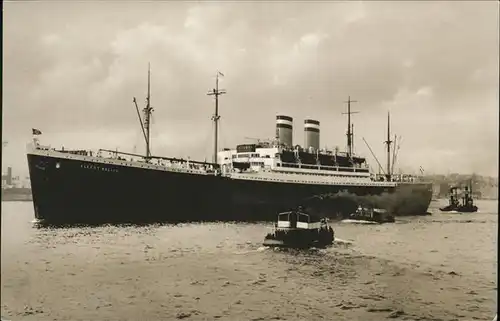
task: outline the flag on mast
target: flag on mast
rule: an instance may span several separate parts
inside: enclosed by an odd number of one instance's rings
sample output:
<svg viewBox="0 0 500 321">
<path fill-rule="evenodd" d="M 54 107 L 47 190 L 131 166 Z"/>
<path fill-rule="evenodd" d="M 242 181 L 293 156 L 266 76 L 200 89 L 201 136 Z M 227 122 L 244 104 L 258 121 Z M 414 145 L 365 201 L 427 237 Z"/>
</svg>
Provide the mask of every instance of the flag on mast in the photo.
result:
<svg viewBox="0 0 500 321">
<path fill-rule="evenodd" d="M 223 78 L 225 76 L 222 72 L 218 71 L 217 71 L 219 76 L 220 74 Z"/>
<path fill-rule="evenodd" d="M 43 133 L 38 129 L 32 128 L 32 135 L 40 135 Z"/>
</svg>

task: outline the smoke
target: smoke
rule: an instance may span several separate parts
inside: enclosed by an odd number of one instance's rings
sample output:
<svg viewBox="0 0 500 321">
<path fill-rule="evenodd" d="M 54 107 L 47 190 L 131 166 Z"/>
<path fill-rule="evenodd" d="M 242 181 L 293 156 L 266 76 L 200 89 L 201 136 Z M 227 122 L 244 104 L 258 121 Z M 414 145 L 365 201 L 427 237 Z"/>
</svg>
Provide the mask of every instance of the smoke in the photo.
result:
<svg viewBox="0 0 500 321">
<path fill-rule="evenodd" d="M 392 193 L 384 193 L 377 195 L 362 195 L 362 196 L 347 192 L 340 192 L 332 194 L 326 194 L 318 195 L 308 200 L 304 205 L 310 211 L 330 217 L 345 217 L 355 211 L 358 206 L 369 207 L 383 209 L 393 215 L 406 216 L 426 214 L 432 196 L 431 187 L 427 185 L 401 185 Z"/>
</svg>

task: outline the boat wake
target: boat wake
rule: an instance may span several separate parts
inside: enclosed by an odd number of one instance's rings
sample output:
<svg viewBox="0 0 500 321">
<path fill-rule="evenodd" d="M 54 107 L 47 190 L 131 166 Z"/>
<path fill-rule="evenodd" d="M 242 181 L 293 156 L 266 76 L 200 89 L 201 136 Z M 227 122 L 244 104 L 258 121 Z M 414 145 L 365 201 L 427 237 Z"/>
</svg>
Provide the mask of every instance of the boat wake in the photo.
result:
<svg viewBox="0 0 500 321">
<path fill-rule="evenodd" d="M 472 223 L 479 224 L 490 223 L 486 220 L 476 220 L 468 219 L 466 220 L 432 220 L 433 223 L 455 223 L 453 224 L 460 223 L 458 224 L 465 223 Z"/>
<path fill-rule="evenodd" d="M 454 210 L 453 211 L 443 212 L 443 214 L 468 214 L 471 212 L 462 212 Z M 480 213 L 480 210 L 478 210 L 474 213 Z"/>
<path fill-rule="evenodd" d="M 371 225 L 375 224 L 376 225 L 380 223 L 372 221 L 358 220 L 349 219 L 345 219 L 341 221 L 341 223 L 352 224 L 371 224 Z"/>
<path fill-rule="evenodd" d="M 337 243 L 341 243 L 352 244 L 353 242 L 353 241 L 341 239 L 340 238 L 336 238 L 335 241 Z"/>
<path fill-rule="evenodd" d="M 266 249 L 261 250 L 261 248 L 258 248 L 254 250 L 243 251 L 234 253 L 234 254 L 239 255 L 246 255 L 251 253 L 260 252 Z"/>
</svg>

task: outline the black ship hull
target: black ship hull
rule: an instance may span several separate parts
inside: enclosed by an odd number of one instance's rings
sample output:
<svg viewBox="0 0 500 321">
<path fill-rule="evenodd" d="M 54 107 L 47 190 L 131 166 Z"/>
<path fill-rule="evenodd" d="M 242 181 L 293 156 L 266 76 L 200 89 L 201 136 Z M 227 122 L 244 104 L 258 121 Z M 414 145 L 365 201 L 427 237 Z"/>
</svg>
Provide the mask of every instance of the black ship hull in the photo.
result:
<svg viewBox="0 0 500 321">
<path fill-rule="evenodd" d="M 37 219 L 56 224 L 69 223 L 94 223 L 111 222 L 128 223 L 165 221 L 169 222 L 200 221 L 210 218 L 223 220 L 225 211 L 221 210 L 225 204 L 220 202 L 219 193 L 223 192 L 223 178 L 218 176 L 181 173 L 115 165 L 29 154 L 28 160 L 35 214 Z"/>
<path fill-rule="evenodd" d="M 375 202 L 373 206 L 383 208 L 380 203 L 391 206 L 392 212 L 398 215 L 418 215 L 426 212 L 431 200 L 432 192 L 427 184 L 410 184 L 397 187 L 321 185 L 246 180 L 208 174 L 195 174 L 158 170 L 85 160 L 28 153 L 28 159 L 35 214 L 37 219 L 56 224 L 118 222 L 122 223 L 151 222 L 219 221 L 273 221 L 277 212 L 305 204 L 313 212 L 329 217 L 334 217 L 338 212 L 351 213 L 356 208 L 360 198 Z M 308 201 L 307 199 L 319 194 L 327 195 L 325 199 Z"/>
<path fill-rule="evenodd" d="M 333 229 L 329 228 L 329 229 L 308 230 L 308 229 L 300 230 L 280 231 L 280 230 L 270 233 L 266 236 L 262 245 L 270 247 L 304 249 L 315 247 L 316 248 L 324 248 L 333 244 L 335 238 Z"/>
</svg>

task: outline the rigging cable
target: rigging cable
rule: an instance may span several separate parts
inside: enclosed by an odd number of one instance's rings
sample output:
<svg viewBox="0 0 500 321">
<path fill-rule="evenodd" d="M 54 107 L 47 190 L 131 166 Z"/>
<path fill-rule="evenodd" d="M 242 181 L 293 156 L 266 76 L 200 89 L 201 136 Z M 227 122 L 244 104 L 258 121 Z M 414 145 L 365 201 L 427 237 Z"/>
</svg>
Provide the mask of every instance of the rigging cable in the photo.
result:
<svg viewBox="0 0 500 321">
<path fill-rule="evenodd" d="M 214 133 L 214 129 L 215 125 L 213 121 L 211 123 L 210 130 L 206 137 L 206 141 L 205 144 L 206 148 L 205 153 L 205 158 L 211 162 L 212 158 L 211 152 L 212 153 L 213 151 L 213 147 L 211 143 L 213 136 L 212 136 Z M 207 156 L 208 154 L 208 158 Z"/>
<path fill-rule="evenodd" d="M 159 137 L 157 135 L 157 131 L 155 126 L 151 126 L 154 125 L 155 125 L 155 117 L 153 113 L 151 113 L 150 118 L 150 124 L 151 132 L 149 140 L 149 145 L 150 155 L 153 155 L 152 150 L 152 146 L 151 142 L 154 140 L 151 138 L 155 137 Z"/>
<path fill-rule="evenodd" d="M 221 141 L 222 141 L 222 145 L 217 144 L 219 145 L 217 146 L 223 146 L 223 148 L 227 148 L 225 147 L 226 145 L 226 141 L 225 136 L 221 133 L 223 133 L 221 123 L 222 125 L 222 116 L 219 120 L 219 137 L 222 138 L 218 140 Z"/>
</svg>

